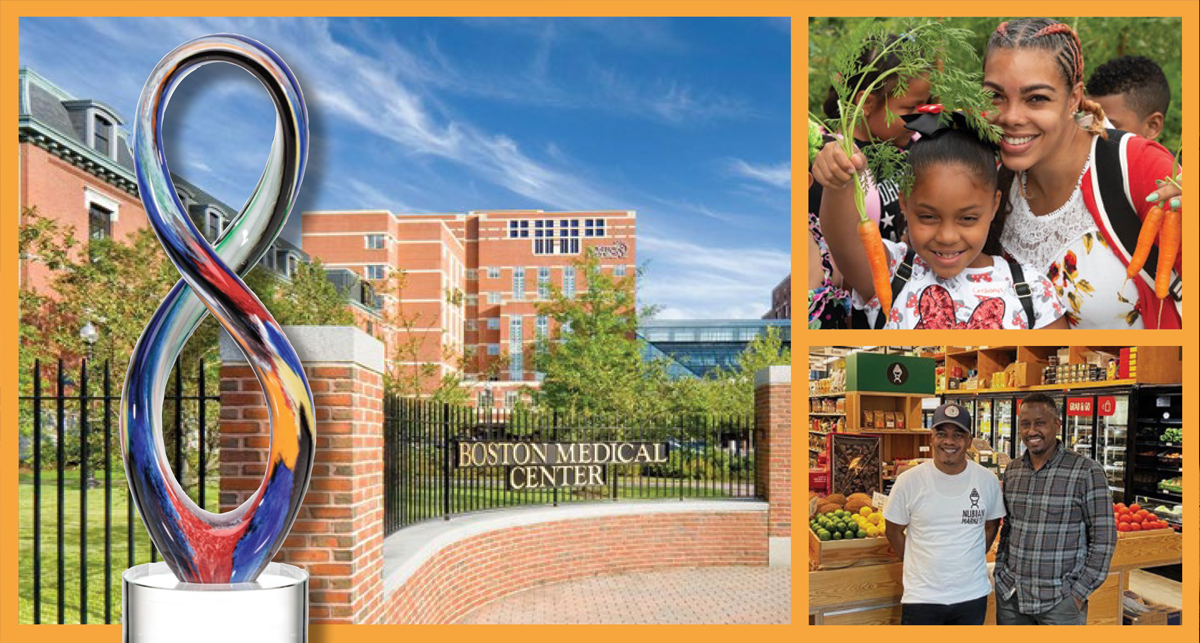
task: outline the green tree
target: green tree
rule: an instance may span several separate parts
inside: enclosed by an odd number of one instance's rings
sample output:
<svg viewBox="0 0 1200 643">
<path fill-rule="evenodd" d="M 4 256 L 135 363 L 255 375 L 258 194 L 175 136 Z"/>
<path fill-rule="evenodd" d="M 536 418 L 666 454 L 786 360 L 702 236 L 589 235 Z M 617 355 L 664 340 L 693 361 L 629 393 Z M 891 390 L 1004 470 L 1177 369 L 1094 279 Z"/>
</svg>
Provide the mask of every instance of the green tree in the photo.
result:
<svg viewBox="0 0 1200 643">
<path fill-rule="evenodd" d="M 664 394 L 670 382 L 661 363 L 644 361 L 642 344 L 636 337 L 639 317 L 652 313 L 651 309 L 637 309 L 634 277 L 617 278 L 602 271 L 596 258 L 590 254 L 575 264 L 587 286 L 572 299 L 552 285 L 550 300 L 538 306 L 538 312 L 554 320 L 552 337 L 538 345 L 534 358 L 535 368 L 545 374 L 540 390 L 534 392 L 535 404 L 541 408 L 562 412 L 640 420 L 651 418 L 666 410 L 667 404 Z"/>
<path fill-rule="evenodd" d="M 180 275 L 166 257 L 151 228 L 135 230 L 125 240 L 97 239 L 81 242 L 72 226 L 67 226 L 31 207 L 22 210 L 18 244 L 22 261 L 43 266 L 50 271 L 42 291 L 24 284 L 19 290 L 19 359 L 21 395 L 31 393 L 34 360 L 42 360 L 43 392 L 50 394 L 56 361 L 63 358 L 66 375 L 74 382 L 80 359 L 91 353 L 97 363 L 90 370 L 92 394 L 99 390 L 100 362 L 107 359 L 111 364 L 111 390 L 118 394 L 123 389 L 126 366 L 144 327 Z M 321 267 L 302 264 L 292 280 L 282 280 L 261 267 L 253 268 L 244 279 L 281 325 L 353 324 L 353 317 L 336 288 L 326 280 Z M 210 393 L 217 390 L 220 364 L 214 359 L 220 324 L 210 315 L 202 322 L 185 347 L 179 362 L 185 367 L 183 395 L 195 395 L 197 366 L 203 362 Z M 216 465 L 217 412 L 209 412 L 205 428 L 208 461 Z M 194 431 L 199 415 L 192 403 L 181 409 L 183 425 Z M 99 331 L 95 344 L 89 347 L 80 336 L 80 329 L 90 321 Z M 21 404 L 21 434 L 28 436 L 31 429 L 30 405 Z M 104 444 L 97 431 L 89 442 L 89 450 L 99 459 Z M 173 417 L 174 407 L 169 401 L 163 406 L 164 417 Z M 173 453 L 173 435 L 165 435 L 168 453 Z M 187 454 L 194 468 L 198 462 L 194 449 Z M 102 416 L 95 415 L 97 427 Z M 167 390 L 175 391 L 173 381 Z M 99 405 L 92 412 L 101 413 Z"/>
<path fill-rule="evenodd" d="M 1182 76 L 1182 24 L 1180 18 L 1148 17 L 1060 17 L 1055 18 L 1072 26 L 1080 36 L 1087 74 L 1108 60 L 1125 55 L 1144 56 L 1158 63 L 1165 73 L 1172 91 L 1172 99 L 1159 142 L 1173 152 L 1179 151 L 1182 138 L 1183 83 Z M 838 51 L 844 48 L 847 35 L 863 22 L 868 20 L 886 25 L 891 33 L 899 33 L 901 24 L 909 20 L 905 18 L 864 18 L 814 17 L 809 19 L 809 85 L 808 108 L 810 113 L 820 114 L 830 85 L 831 62 Z M 988 40 L 999 23 L 1015 19 L 1011 17 L 949 17 L 937 19 L 952 27 L 969 29 L 974 35 L 970 45 L 981 60 Z M 947 67 L 978 73 L 982 71 L 978 62 L 972 60 L 969 52 L 950 52 L 945 63 Z"/>
<path fill-rule="evenodd" d="M 290 280 L 279 280 L 271 284 L 269 295 L 263 302 L 281 325 L 353 325 L 355 321 L 353 314 L 347 304 L 349 293 L 339 292 L 336 286 L 327 279 L 325 268 L 319 259 L 313 259 L 311 263 L 300 262 Z"/>
</svg>

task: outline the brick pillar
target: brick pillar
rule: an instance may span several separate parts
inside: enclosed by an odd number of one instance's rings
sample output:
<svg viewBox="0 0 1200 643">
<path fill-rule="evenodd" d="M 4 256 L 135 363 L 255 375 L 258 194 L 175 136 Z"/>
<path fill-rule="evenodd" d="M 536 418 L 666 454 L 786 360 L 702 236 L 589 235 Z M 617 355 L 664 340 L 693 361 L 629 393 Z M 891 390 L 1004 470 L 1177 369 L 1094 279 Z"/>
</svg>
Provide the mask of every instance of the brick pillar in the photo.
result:
<svg viewBox="0 0 1200 643">
<path fill-rule="evenodd" d="M 755 475 L 758 495 L 769 503 L 768 514 L 769 557 L 771 565 L 790 566 L 791 528 L 791 370 L 789 366 L 772 366 L 755 373 Z"/>
<path fill-rule="evenodd" d="M 275 560 L 305 568 L 310 574 L 310 620 L 315 623 L 375 623 L 382 613 L 383 519 L 383 344 L 354 327 L 297 327 L 284 329 L 301 360 L 314 396 L 316 421 L 315 435 L 316 457 L 311 482 L 299 515 Z M 268 413 L 260 385 L 242 354 L 228 335 L 222 333 L 220 491 L 221 510 L 228 511 L 246 500 L 262 481 L 269 438 Z"/>
</svg>

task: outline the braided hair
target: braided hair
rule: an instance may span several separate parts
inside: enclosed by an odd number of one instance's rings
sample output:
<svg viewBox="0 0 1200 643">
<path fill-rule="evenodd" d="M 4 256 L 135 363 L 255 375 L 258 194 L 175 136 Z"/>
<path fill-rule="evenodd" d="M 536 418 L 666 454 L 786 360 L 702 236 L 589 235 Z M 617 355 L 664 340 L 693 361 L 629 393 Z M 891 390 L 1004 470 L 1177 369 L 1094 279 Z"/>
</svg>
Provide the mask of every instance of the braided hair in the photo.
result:
<svg viewBox="0 0 1200 643">
<path fill-rule="evenodd" d="M 1079 36 L 1069 25 L 1046 18 L 1025 18 L 1001 23 L 989 39 L 984 60 L 996 49 L 1041 49 L 1052 53 L 1069 90 L 1084 80 L 1084 59 Z M 1100 105 L 1083 97 L 1079 109 L 1091 116 L 1091 122 L 1084 127 L 1087 131 L 1106 139 L 1107 132 L 1104 126 L 1105 114 Z"/>
</svg>

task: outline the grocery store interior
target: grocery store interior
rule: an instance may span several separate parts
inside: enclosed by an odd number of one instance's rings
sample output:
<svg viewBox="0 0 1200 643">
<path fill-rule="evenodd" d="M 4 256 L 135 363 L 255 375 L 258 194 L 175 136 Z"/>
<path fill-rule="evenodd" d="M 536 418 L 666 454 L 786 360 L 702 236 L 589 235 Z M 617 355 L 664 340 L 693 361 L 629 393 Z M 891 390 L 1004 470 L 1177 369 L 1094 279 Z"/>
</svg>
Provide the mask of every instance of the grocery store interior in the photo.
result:
<svg viewBox="0 0 1200 643">
<path fill-rule="evenodd" d="M 1118 543 L 1107 580 L 1089 600 L 1088 624 L 1179 624 L 1183 597 L 1181 581 L 1183 492 L 1182 361 L 1179 347 L 1113 346 L 882 346 L 876 347 L 810 346 L 808 412 L 810 624 L 900 624 L 903 567 L 885 538 L 878 509 L 899 474 L 931 457 L 933 411 L 943 402 L 955 401 L 971 412 L 975 431 L 969 457 L 1002 478 L 1007 465 L 1026 451 L 1014 427 L 1021 398 L 1037 390 L 1055 399 L 1062 417 L 1060 440 L 1064 446 L 1103 465 L 1113 497 Z M 822 514 L 863 516 L 848 534 L 830 534 L 818 524 Z M 988 623 L 995 624 L 994 598 L 989 600 Z"/>
</svg>

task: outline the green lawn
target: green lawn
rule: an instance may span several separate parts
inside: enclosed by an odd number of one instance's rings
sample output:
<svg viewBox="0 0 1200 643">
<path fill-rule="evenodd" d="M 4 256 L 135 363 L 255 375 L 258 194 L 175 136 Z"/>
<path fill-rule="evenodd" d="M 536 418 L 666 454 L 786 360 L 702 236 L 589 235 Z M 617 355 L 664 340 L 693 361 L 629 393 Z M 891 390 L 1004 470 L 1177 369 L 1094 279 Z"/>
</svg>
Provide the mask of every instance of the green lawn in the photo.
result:
<svg viewBox="0 0 1200 643">
<path fill-rule="evenodd" d="M 80 545 L 81 523 L 81 490 L 77 471 L 66 471 L 64 475 L 63 529 L 64 619 L 65 623 L 80 623 L 81 558 Z M 105 623 L 105 496 L 103 472 L 96 476 L 101 486 L 86 491 L 87 513 L 87 623 Z M 41 623 L 58 623 L 58 523 L 57 476 L 51 471 L 42 473 L 41 522 Z M 21 472 L 19 489 L 19 592 L 18 622 L 32 624 L 34 615 L 34 552 L 33 527 L 34 487 L 32 473 Z M 110 622 L 119 623 L 121 611 L 121 574 L 128 566 L 127 527 L 127 488 L 123 473 L 114 472 L 112 480 L 111 539 L 111 580 L 107 590 L 111 605 Z M 151 542 L 135 510 L 133 521 L 134 543 L 134 565 L 151 560 Z M 206 509 L 217 511 L 219 483 L 214 480 L 206 484 Z M 190 496 L 196 497 L 194 486 L 188 490 Z"/>
</svg>

